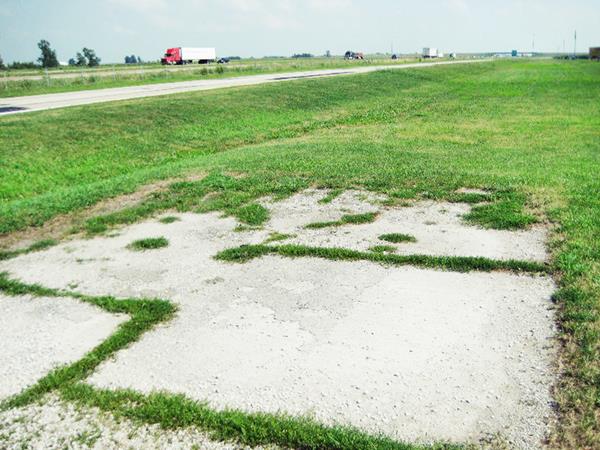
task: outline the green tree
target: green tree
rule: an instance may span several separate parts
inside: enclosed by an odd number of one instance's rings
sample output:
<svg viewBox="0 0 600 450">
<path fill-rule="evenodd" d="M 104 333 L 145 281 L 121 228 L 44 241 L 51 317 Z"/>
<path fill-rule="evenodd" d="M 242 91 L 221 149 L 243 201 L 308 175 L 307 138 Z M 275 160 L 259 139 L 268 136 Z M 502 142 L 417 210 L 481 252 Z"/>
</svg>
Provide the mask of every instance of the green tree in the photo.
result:
<svg viewBox="0 0 600 450">
<path fill-rule="evenodd" d="M 2 70 L 6 69 L 5 65 L 1 56 L 0 54 L 0 70 Z"/>
<path fill-rule="evenodd" d="M 92 49 L 87 48 L 83 48 L 82 52 L 85 57 L 86 57 L 87 61 L 89 67 L 94 67 L 99 65 L 101 60 L 98 56 L 97 58 L 95 51 Z"/>
<path fill-rule="evenodd" d="M 87 65 L 87 61 L 86 57 L 79 52 L 76 54 L 75 61 L 75 65 L 79 66 L 83 66 Z"/>
<path fill-rule="evenodd" d="M 55 51 L 51 47 L 49 42 L 43 39 L 38 43 L 38 46 L 41 51 L 41 55 L 38 60 L 42 66 L 46 68 L 51 67 L 57 67 L 59 64 Z"/>
</svg>

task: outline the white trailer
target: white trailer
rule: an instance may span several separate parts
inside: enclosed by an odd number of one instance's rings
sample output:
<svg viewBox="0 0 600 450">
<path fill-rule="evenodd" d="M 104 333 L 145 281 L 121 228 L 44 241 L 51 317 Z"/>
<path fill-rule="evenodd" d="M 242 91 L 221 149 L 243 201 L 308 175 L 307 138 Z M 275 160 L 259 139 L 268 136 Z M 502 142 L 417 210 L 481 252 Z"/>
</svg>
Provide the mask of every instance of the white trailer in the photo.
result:
<svg viewBox="0 0 600 450">
<path fill-rule="evenodd" d="M 216 60 L 216 48 L 201 48 L 181 47 L 181 57 L 182 61 L 189 62 L 211 62 Z"/>
<path fill-rule="evenodd" d="M 435 58 L 439 57 L 437 48 L 433 48 L 425 47 L 427 48 L 423 48 L 422 56 L 425 58 Z"/>
</svg>

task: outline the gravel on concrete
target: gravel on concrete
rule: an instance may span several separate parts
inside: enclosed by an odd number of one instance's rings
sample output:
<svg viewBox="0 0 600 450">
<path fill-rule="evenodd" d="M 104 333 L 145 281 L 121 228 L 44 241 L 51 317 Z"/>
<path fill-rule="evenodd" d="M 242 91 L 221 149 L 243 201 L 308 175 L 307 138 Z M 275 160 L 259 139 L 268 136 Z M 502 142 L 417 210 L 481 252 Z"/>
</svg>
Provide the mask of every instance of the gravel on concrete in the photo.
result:
<svg viewBox="0 0 600 450">
<path fill-rule="evenodd" d="M 0 294 L 0 340 L 1 344 L 0 359 L 0 399 L 19 393 L 23 389 L 33 384 L 55 367 L 76 361 L 115 331 L 119 324 L 128 319 L 126 315 L 111 315 L 99 309 L 70 298 L 53 298 L 25 296 L 11 297 Z"/>
<path fill-rule="evenodd" d="M 112 415 L 104 413 L 95 408 L 79 407 L 61 400 L 52 394 L 40 403 L 0 412 L 0 448 L 7 450 L 20 450 L 24 449 L 39 450 L 85 449 L 106 450 L 132 449 L 139 450 L 153 449 L 184 450 L 194 449 L 211 450 L 234 450 L 249 448 L 235 444 L 211 441 L 206 434 L 193 429 L 164 430 L 157 425 L 137 424 L 125 419 L 116 420 Z"/>
<path fill-rule="evenodd" d="M 364 248 L 381 233 L 408 232 L 415 235 L 423 248 L 436 255 L 435 241 L 440 244 L 440 255 L 454 251 L 448 246 L 469 231 L 480 239 L 471 250 L 463 243 L 455 251 L 501 259 L 510 254 L 523 259 L 541 259 L 534 233 L 524 232 L 520 249 L 509 249 L 508 235 L 458 223 L 460 214 L 469 210 L 467 205 L 420 203 L 408 208 L 383 208 L 369 195 L 350 191 L 326 206 L 317 202 L 325 193 L 310 191 L 270 205 L 272 218 L 264 229 L 236 232 L 237 221 L 217 214 L 176 214 L 182 220 L 166 225 L 155 219 L 123 228 L 117 236 L 74 241 L 1 263 L 0 268 L 25 281 L 57 288 L 73 287 L 87 294 L 108 294 L 124 297 L 162 297 L 176 302 L 181 309 L 173 321 L 156 329 L 106 363 L 89 379 L 92 384 L 103 387 L 133 388 L 145 392 L 162 389 L 207 401 L 215 407 L 309 415 L 325 423 L 349 424 L 404 440 L 427 442 L 437 439 L 471 443 L 499 434 L 517 448 L 537 448 L 553 415 L 550 389 L 554 382 L 554 312 L 550 298 L 555 286 L 549 277 L 499 273 L 458 273 L 402 267 L 387 267 L 368 262 L 341 262 L 310 258 L 292 259 L 270 256 L 242 264 L 223 263 L 212 259 L 217 252 L 237 245 L 262 243 L 272 232 L 295 233 L 311 245 L 327 244 L 324 234 L 309 235 L 304 226 L 314 221 L 335 220 L 345 214 L 379 210 L 381 214 L 376 223 L 318 230 L 344 246 Z M 144 253 L 131 252 L 126 247 L 132 240 L 163 235 L 171 243 L 168 247 Z M 528 248 L 526 236 L 533 238 Z"/>
</svg>

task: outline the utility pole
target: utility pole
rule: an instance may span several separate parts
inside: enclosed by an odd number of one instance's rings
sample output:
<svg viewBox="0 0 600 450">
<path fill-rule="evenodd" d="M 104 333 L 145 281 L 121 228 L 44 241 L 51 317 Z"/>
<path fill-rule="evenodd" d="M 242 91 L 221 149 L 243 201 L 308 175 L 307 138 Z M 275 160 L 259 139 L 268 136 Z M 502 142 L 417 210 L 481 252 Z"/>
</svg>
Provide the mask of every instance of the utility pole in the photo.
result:
<svg viewBox="0 0 600 450">
<path fill-rule="evenodd" d="M 573 56 L 576 57 L 577 49 L 577 32 L 575 29 L 574 38 L 574 52 Z"/>
</svg>

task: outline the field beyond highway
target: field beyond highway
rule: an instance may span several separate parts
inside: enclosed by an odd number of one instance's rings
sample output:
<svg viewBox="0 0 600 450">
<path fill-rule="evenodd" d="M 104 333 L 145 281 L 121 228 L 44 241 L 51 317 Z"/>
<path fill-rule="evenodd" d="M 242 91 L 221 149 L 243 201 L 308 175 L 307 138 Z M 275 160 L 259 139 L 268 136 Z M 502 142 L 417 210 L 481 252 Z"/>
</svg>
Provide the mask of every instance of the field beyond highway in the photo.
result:
<svg viewBox="0 0 600 450">
<path fill-rule="evenodd" d="M 540 422 L 547 425 L 550 448 L 596 448 L 600 440 L 600 145 L 600 65 L 585 61 L 522 60 L 379 72 L 343 77 L 302 80 L 225 90 L 180 94 L 0 117 L 0 244 L 6 270 L 32 285 L 0 277 L 0 290 L 7 295 L 62 296 L 87 287 L 89 296 L 74 296 L 114 314 L 128 314 L 132 320 L 88 355 L 23 392 L 6 407 L 24 407 L 52 392 L 64 401 L 95 407 L 134 421 L 159 424 L 170 431 L 195 427 L 217 440 L 233 440 L 246 445 L 276 445 L 293 448 L 413 448 L 388 438 L 373 436 L 368 427 L 357 430 L 285 416 L 250 414 L 239 396 L 232 402 L 240 408 L 232 413 L 195 402 L 192 378 L 165 378 L 191 397 L 110 388 L 124 356 L 146 355 L 145 374 L 164 369 L 153 356 L 152 333 L 169 334 L 168 323 L 154 331 L 153 325 L 172 318 L 171 302 L 124 300 L 95 295 L 125 276 L 121 294 L 135 287 L 146 297 L 145 288 L 160 279 L 160 268 L 175 260 L 173 254 L 151 270 L 132 271 L 143 259 L 109 263 L 107 283 L 85 284 L 104 273 L 99 265 L 91 278 L 84 264 L 101 260 L 102 246 L 124 256 L 138 250 L 162 252 L 178 245 L 201 258 L 218 248 L 217 258 L 230 264 L 255 262 L 266 279 L 280 267 L 296 268 L 294 261 L 310 258 L 320 269 L 345 272 L 331 265 L 361 261 L 353 282 L 369 284 L 365 273 L 381 280 L 377 302 L 365 314 L 391 303 L 385 281 L 389 268 L 404 265 L 435 271 L 436 280 L 453 278 L 457 284 L 472 283 L 474 272 L 483 285 L 503 286 L 512 280 L 526 292 L 538 283 L 545 294 L 558 285 L 552 299 L 557 324 L 551 393 L 556 408 Z M 402 245 L 423 245 L 419 230 L 438 227 L 445 217 L 462 217 L 474 229 L 516 239 L 548 234 L 548 258 L 474 257 L 422 251 L 418 257 L 400 251 Z M 345 241 L 338 229 L 361 230 L 404 210 L 437 208 L 435 219 L 421 220 L 412 235 L 381 235 L 382 245 L 367 248 L 317 248 L 317 239 Z M 262 227 L 311 208 L 324 208 L 336 199 L 342 203 L 338 215 L 325 221 L 303 222 L 296 236 L 272 233 L 263 241 L 242 238 L 259 236 Z M 264 332 L 298 337 L 282 318 L 291 313 L 272 302 L 279 316 L 273 319 L 263 310 L 243 310 L 225 321 L 244 331 L 243 314 L 266 326 Z M 201 235 L 194 213 L 220 212 L 228 216 L 206 215 L 210 230 L 217 230 L 228 219 L 230 248 L 223 250 L 214 242 L 199 250 L 184 247 Z M 220 314 L 222 288 L 231 280 L 213 274 L 200 288 L 214 293 L 213 308 Z M 188 332 L 195 330 L 198 301 L 187 303 L 185 298 L 174 302 L 181 308 L 173 323 L 191 316 Z M 236 286 L 235 305 L 251 295 L 256 282 L 251 273 Z M 527 339 L 504 312 L 495 329 L 500 343 L 503 329 Z M 285 284 L 273 274 L 272 285 L 295 294 L 307 288 L 301 279 Z M 188 233 L 178 244 L 176 232 L 160 237 L 155 231 L 170 223 Z M 348 319 L 341 296 L 337 305 L 318 313 Z M 449 430 L 465 426 L 457 409 L 445 415 Z M 311 203 L 302 196 L 314 189 L 324 189 L 328 196 Z M 410 405 L 413 410 L 434 411 L 437 396 L 431 394 L 428 405 Z M 49 240 L 26 247 L 41 238 L 67 242 L 52 252 Z M 231 278 L 247 271 L 247 265 L 227 269 Z M 176 336 L 176 343 L 188 351 L 193 342 Z M 290 202 L 290 209 L 277 214 L 277 201 Z M 373 412 L 393 405 L 368 401 Z M 449 295 L 447 300 L 461 308 L 463 297 Z M 509 394 L 484 393 L 500 403 Z M 413 306 L 425 323 L 428 317 L 416 301 Z M 203 269 L 219 267 L 210 254 Z M 490 373 L 505 363 L 490 358 Z M 81 286 L 65 277 L 61 273 L 80 276 Z M 486 307 L 495 308 L 503 299 L 487 300 Z M 397 414 L 403 425 L 416 418 Z M 177 286 L 161 291 L 177 297 Z M 431 349 L 431 362 L 444 358 Z M 146 331 L 150 339 L 133 344 Z M 423 364 L 422 377 L 434 376 Z M 372 196 L 376 208 L 363 204 Z M 265 264 L 274 258 L 279 262 L 274 268 Z M 355 317 L 353 327 L 367 326 Z M 421 288 L 433 287 L 424 279 Z M 373 270 L 370 263 L 385 264 Z"/>
</svg>

